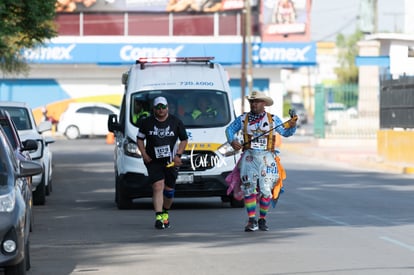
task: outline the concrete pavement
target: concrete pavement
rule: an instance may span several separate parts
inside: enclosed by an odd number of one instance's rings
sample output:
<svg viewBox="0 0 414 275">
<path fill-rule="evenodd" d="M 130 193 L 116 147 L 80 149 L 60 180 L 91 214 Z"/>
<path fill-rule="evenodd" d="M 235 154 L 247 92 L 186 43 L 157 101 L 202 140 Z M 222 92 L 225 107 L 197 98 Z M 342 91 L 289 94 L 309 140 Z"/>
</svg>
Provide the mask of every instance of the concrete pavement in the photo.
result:
<svg viewBox="0 0 414 275">
<path fill-rule="evenodd" d="M 405 174 L 414 174 L 414 163 L 398 163 L 386 161 L 377 154 L 377 139 L 317 139 L 310 136 L 302 136 L 298 135 L 287 138 L 283 138 L 281 149 L 284 154 L 291 152 L 312 157 L 327 159 L 337 162 L 341 162 L 354 165 L 354 166 L 377 170 L 383 172 Z"/>
</svg>

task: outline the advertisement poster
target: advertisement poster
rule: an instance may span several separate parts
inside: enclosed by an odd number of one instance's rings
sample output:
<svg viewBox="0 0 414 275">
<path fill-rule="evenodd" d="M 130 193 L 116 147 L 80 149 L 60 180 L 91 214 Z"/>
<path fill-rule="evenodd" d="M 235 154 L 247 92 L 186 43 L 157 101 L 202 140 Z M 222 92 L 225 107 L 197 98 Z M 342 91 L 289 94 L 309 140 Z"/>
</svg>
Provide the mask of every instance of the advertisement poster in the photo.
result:
<svg viewBox="0 0 414 275">
<path fill-rule="evenodd" d="M 242 9 L 244 6 L 244 0 L 56 0 L 56 12 L 66 13 L 77 12 L 159 12 L 183 12 L 204 13 L 225 11 Z M 253 0 L 251 6 L 257 6 L 257 0 Z"/>
<path fill-rule="evenodd" d="M 310 10 L 311 0 L 263 0 L 261 8 L 262 20 L 261 24 L 262 36 L 262 41 L 300 41 L 305 42 L 310 40 Z"/>
</svg>

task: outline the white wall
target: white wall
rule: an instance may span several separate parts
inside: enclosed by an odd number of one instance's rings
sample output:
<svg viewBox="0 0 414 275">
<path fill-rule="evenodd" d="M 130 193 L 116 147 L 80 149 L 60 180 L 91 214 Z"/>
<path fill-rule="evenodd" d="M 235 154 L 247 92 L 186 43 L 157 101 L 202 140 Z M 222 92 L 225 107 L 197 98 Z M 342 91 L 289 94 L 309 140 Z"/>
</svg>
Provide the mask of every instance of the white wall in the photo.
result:
<svg viewBox="0 0 414 275">
<path fill-rule="evenodd" d="M 408 48 L 410 44 L 413 45 L 414 39 L 411 43 L 407 41 L 392 41 L 389 52 L 390 60 L 390 72 L 393 76 L 393 78 L 398 78 L 398 76 L 406 74 L 407 75 L 414 75 L 414 57 L 408 57 Z"/>
</svg>

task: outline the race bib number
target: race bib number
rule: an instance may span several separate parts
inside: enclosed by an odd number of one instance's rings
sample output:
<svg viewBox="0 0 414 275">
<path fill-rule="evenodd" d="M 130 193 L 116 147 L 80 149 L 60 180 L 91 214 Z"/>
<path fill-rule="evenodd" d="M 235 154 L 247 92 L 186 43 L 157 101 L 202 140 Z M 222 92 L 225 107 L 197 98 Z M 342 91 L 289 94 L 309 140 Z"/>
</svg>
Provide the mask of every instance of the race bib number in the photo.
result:
<svg viewBox="0 0 414 275">
<path fill-rule="evenodd" d="M 251 148 L 257 150 L 266 150 L 267 148 L 267 138 L 263 137 L 264 138 L 259 138 L 251 142 Z"/>
<path fill-rule="evenodd" d="M 154 147 L 155 153 L 156 158 L 163 158 L 170 157 L 171 153 L 170 151 L 170 147 L 169 145 L 166 145 L 162 146 Z"/>
</svg>

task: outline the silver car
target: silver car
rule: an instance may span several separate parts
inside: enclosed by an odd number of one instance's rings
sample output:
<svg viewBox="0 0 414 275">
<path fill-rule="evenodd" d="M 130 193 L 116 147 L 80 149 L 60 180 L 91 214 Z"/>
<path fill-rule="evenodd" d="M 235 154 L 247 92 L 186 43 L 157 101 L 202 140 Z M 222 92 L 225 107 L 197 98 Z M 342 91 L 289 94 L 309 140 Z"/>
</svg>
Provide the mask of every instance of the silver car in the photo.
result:
<svg viewBox="0 0 414 275">
<path fill-rule="evenodd" d="M 18 133 L 22 141 L 29 140 L 36 140 L 38 149 L 29 152 L 32 160 L 38 162 L 43 167 L 43 173 L 33 176 L 32 181 L 34 187 L 33 194 L 33 203 L 36 205 L 44 205 L 46 202 L 46 196 L 50 195 L 52 188 L 52 153 L 50 150 L 49 145 L 55 141 L 52 137 L 43 136 L 43 133 L 51 130 L 52 126 L 51 121 L 42 121 L 37 126 L 31 109 L 25 102 L 8 102 L 2 101 L 0 104 L 0 108 L 7 110 L 18 130 Z"/>
</svg>

